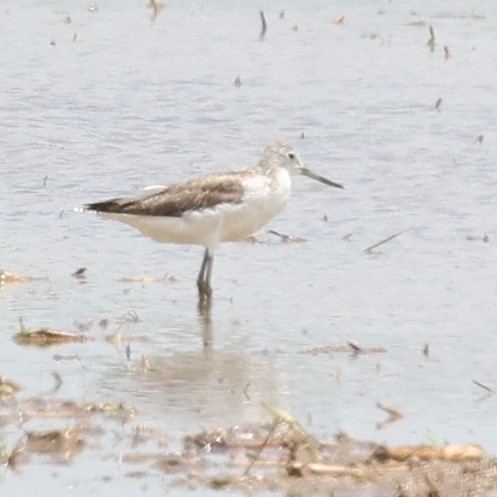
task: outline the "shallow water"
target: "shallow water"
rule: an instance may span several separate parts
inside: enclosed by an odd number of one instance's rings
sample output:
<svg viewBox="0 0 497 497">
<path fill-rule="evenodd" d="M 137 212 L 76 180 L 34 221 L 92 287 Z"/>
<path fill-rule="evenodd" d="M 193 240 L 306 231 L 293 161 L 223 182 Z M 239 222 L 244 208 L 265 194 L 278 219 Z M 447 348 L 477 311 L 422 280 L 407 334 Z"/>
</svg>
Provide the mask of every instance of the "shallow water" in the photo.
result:
<svg viewBox="0 0 497 497">
<path fill-rule="evenodd" d="M 311 432 L 327 440 L 340 429 L 354 437 L 391 443 L 480 442 L 490 454 L 497 454 L 496 405 L 472 379 L 496 389 L 496 233 L 494 222 L 496 205 L 495 70 L 497 10 L 493 2 L 480 2 L 476 13 L 462 0 L 443 10 L 429 3 L 343 2 L 286 3 L 284 20 L 272 4 L 182 2 L 168 5 L 153 24 L 143 3 L 101 2 L 93 13 L 84 2 L 33 2 L 32 6 L 7 1 L 0 9 L 2 68 L 0 109 L 1 123 L 0 244 L 3 268 L 48 280 L 3 287 L 0 293 L 0 373 L 23 385 L 21 399 L 51 391 L 53 370 L 64 380 L 56 396 L 81 402 L 113 400 L 139 408 L 136 423 L 158 426 L 174 439 L 199 430 L 267 419 L 261 400 L 291 413 Z M 139 191 L 144 185 L 179 181 L 199 174 L 254 165 L 265 145 L 285 135 L 311 169 L 345 185 L 345 191 L 332 190 L 304 178 L 295 178 L 291 204 L 267 227 L 307 239 L 306 243 L 283 243 L 274 236 L 260 236 L 260 243 L 224 244 L 216 253 L 213 281 L 215 295 L 210 324 L 197 315 L 195 279 L 202 257 L 202 248 L 155 244 L 126 226 L 71 211 L 86 202 Z M 110 458 L 98 463 L 84 451 L 69 467 L 47 468 L 44 461 L 5 475 L 0 484 L 9 496 L 36 483 L 40 496 L 70 486 L 74 495 L 97 495 L 124 489 L 155 496 L 168 488 L 169 478 L 155 475 L 143 480 L 122 477 L 129 469 Z M 25 325 L 74 330 L 77 323 L 95 322 L 89 332 L 94 341 L 42 350 L 22 348 L 11 341 L 21 316 Z M 383 354 L 305 354 L 311 348 L 348 342 L 386 348 Z M 386 418 L 376 401 L 401 410 L 405 418 L 378 431 L 377 425 Z M 167 273 L 177 279 L 172 283 L 131 284 L 120 279 L 145 275 L 159 278 Z M 264 41 L 259 41 L 259 8 L 264 8 L 269 27 Z M 405 233 L 368 254 L 363 249 L 405 229 Z M 119 330 L 125 345 L 111 346 L 103 337 Z M 435 29 L 437 44 L 432 53 L 427 45 L 429 22 Z M 19 433 L 0 429 L 0 442 L 11 443 Z M 149 357 L 150 373 L 139 374 L 141 355 Z M 81 266 L 89 268 L 83 282 L 70 276 Z M 141 320 L 117 323 L 132 310 Z M 102 453 L 112 452 L 112 441 L 103 441 Z M 104 332 L 96 323 L 104 318 L 111 322 Z M 453 55 L 445 61 L 443 46 L 448 45 Z M 329 21 L 345 14 L 343 26 Z M 58 361 L 55 353 L 77 358 Z M 130 339 L 130 360 L 124 349 Z M 242 87 L 232 84 L 239 74 Z"/>
</svg>

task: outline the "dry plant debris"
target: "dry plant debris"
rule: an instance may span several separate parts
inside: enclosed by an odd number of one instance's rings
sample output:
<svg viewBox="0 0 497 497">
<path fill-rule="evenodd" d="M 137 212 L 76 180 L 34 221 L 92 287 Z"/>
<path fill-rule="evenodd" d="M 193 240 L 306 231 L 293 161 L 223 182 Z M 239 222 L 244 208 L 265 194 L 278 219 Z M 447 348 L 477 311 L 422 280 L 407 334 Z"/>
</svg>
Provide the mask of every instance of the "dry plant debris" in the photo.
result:
<svg viewBox="0 0 497 497">
<path fill-rule="evenodd" d="M 87 335 L 71 332 L 57 330 L 50 328 L 31 328 L 27 329 L 22 328 L 20 332 L 14 335 L 13 339 L 18 345 L 28 346 L 47 347 L 61 344 L 79 342 L 83 342 L 89 339 Z"/>
<path fill-rule="evenodd" d="M 10 396 L 15 394 L 22 390 L 22 389 L 18 384 L 11 380 L 1 375 L 0 380 L 0 398 L 3 396 Z"/>
<path fill-rule="evenodd" d="M 408 228 L 389 236 L 386 238 L 374 244 L 369 246 L 363 250 L 363 252 L 368 253 L 372 253 L 373 250 L 382 245 L 390 241 L 411 230 L 411 228 Z"/>
<path fill-rule="evenodd" d="M 224 428 L 186 438 L 185 445 L 188 455 L 196 450 L 199 454 L 224 454 L 232 472 L 213 475 L 205 471 L 195 474 L 191 472 L 182 480 L 190 485 L 194 479 L 196 486 L 203 484 L 217 489 L 222 488 L 243 491 L 250 491 L 251 495 L 270 490 L 283 493 L 291 491 L 293 495 L 363 495 L 364 491 L 373 496 L 399 496 L 410 497 L 442 495 L 465 496 L 470 490 L 472 495 L 487 496 L 486 490 L 497 488 L 497 461 L 486 458 L 483 449 L 477 445 L 417 446 L 386 447 L 377 444 L 358 441 L 340 433 L 334 443 L 320 442 L 310 435 L 289 415 L 271 407 L 265 406 L 273 415 L 273 422 L 267 425 Z"/>
<path fill-rule="evenodd" d="M 349 341 L 345 344 L 333 344 L 313 347 L 313 348 L 304 350 L 303 353 L 312 355 L 344 353 L 355 355 L 384 353 L 388 351 L 384 347 L 378 346 L 360 346 L 354 342 Z"/>
<path fill-rule="evenodd" d="M 286 242 L 286 243 L 290 242 L 297 243 L 302 243 L 308 241 L 304 238 L 303 238 L 291 235 L 285 234 L 280 233 L 275 230 L 268 230 L 267 233 L 274 235 L 280 238 L 282 242 Z"/>
<path fill-rule="evenodd" d="M 10 446 L 0 440 L 0 465 L 19 474 L 32 462 L 59 465 L 77 464 L 78 457 L 83 451 L 92 453 L 92 457 L 113 458 L 125 467 L 126 478 L 140 478 L 163 473 L 175 476 L 171 484 L 249 492 L 253 495 L 275 492 L 282 494 L 327 496 L 332 495 L 355 495 L 410 497 L 442 495 L 484 497 L 490 496 L 497 486 L 497 461 L 486 456 L 482 448 L 477 445 L 415 446 L 390 447 L 356 440 L 340 433 L 330 442 L 319 440 L 307 432 L 298 421 L 289 414 L 269 405 L 265 406 L 272 420 L 267 423 L 222 428 L 188 436 L 180 441 L 179 450 L 171 452 L 170 445 L 176 441 L 160 427 L 132 424 L 136 416 L 136 410 L 115 401 L 81 403 L 41 396 L 1 404 L 0 423 L 11 432 L 18 432 L 18 437 Z M 106 436 L 112 439 L 110 446 L 104 442 Z M 3 384 L 13 383 L 2 378 Z"/>
<path fill-rule="evenodd" d="M 148 276 L 143 275 L 143 276 L 127 277 L 123 277 L 118 281 L 129 283 L 149 284 L 152 283 L 162 283 L 167 284 L 176 282 L 176 277 L 166 274 L 159 278 Z"/>
<path fill-rule="evenodd" d="M 403 413 L 393 408 L 382 403 L 378 402 L 377 407 L 387 413 L 388 417 L 385 421 L 377 424 L 377 429 L 381 430 L 386 426 L 397 421 L 398 421 L 404 417 Z"/>
<path fill-rule="evenodd" d="M 19 274 L 0 268 L 0 286 L 13 284 L 33 281 L 46 279 L 45 278 L 41 278 L 24 275 Z"/>
</svg>

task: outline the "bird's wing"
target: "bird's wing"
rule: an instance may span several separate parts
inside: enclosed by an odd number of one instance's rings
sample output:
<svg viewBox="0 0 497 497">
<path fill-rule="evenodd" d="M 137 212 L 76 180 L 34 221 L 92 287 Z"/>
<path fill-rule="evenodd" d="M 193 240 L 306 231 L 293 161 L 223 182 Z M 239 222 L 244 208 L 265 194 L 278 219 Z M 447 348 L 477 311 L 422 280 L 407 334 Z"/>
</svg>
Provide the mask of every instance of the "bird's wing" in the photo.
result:
<svg viewBox="0 0 497 497">
<path fill-rule="evenodd" d="M 148 195 L 139 197 L 124 197 L 85 205 L 86 210 L 100 212 L 155 216 L 164 216 L 179 217 L 189 211 L 213 207 L 223 203 L 240 203 L 243 196 L 243 186 L 239 179 L 234 174 L 223 174 L 210 176 L 180 184 L 173 185 Z"/>
</svg>

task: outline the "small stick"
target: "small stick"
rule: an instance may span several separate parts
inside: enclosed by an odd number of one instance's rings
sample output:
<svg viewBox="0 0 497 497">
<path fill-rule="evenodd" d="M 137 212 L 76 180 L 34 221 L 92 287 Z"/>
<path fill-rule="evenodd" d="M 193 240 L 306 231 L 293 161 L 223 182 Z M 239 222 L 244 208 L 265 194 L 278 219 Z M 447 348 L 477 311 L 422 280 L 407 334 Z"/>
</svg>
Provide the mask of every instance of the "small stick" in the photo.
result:
<svg viewBox="0 0 497 497">
<path fill-rule="evenodd" d="M 408 228 L 400 232 L 394 234 L 364 249 L 364 252 L 369 253 L 370 253 L 376 248 L 388 242 L 405 233 L 411 229 L 412 228 Z"/>
<path fill-rule="evenodd" d="M 266 447 L 276 428 L 278 424 L 280 424 L 281 420 L 277 419 L 275 419 L 272 424 L 270 429 L 265 439 L 259 448 L 256 454 L 250 462 L 243 474 L 243 476 L 247 476 L 249 472 L 255 463 L 259 458 L 261 454 L 263 449 Z"/>
<path fill-rule="evenodd" d="M 385 405 L 379 402 L 377 402 L 376 406 L 380 409 L 387 413 L 389 417 L 389 422 L 391 422 L 395 421 L 404 417 L 404 415 L 399 411 L 391 407 Z"/>
<path fill-rule="evenodd" d="M 267 24 L 264 13 L 261 9 L 260 13 L 260 17 L 262 26 L 261 27 L 260 40 L 262 41 L 264 38 L 267 31 Z"/>
<path fill-rule="evenodd" d="M 430 38 L 427 42 L 427 44 L 430 48 L 430 51 L 433 52 L 436 44 L 435 35 L 432 25 L 430 23 L 429 28 Z"/>
<path fill-rule="evenodd" d="M 55 391 L 59 390 L 63 383 L 61 376 L 56 372 L 54 371 L 52 372 L 52 376 L 54 379 L 55 383 L 52 392 L 57 392 Z"/>
<path fill-rule="evenodd" d="M 251 382 L 249 381 L 244 388 L 243 392 L 244 396 L 247 401 L 250 401 L 251 399 L 248 393 L 248 390 L 251 385 Z"/>
<path fill-rule="evenodd" d="M 351 341 L 348 341 L 347 344 L 352 350 L 354 355 L 361 353 L 363 351 L 362 347 Z"/>
<path fill-rule="evenodd" d="M 481 383 L 476 380 L 472 380 L 472 384 L 473 383 L 483 389 L 490 393 L 495 393 L 495 391 L 491 388 Z"/>
</svg>

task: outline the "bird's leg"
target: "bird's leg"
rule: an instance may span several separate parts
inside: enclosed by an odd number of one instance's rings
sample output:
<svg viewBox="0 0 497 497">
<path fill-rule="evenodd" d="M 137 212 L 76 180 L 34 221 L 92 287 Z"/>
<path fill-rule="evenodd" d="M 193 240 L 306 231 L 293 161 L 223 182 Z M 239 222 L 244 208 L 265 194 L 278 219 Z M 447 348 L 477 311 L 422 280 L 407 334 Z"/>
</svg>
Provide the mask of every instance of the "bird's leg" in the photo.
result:
<svg viewBox="0 0 497 497">
<path fill-rule="evenodd" d="M 212 271 L 213 261 L 213 256 L 206 247 L 202 263 L 198 276 L 197 281 L 197 285 L 199 293 L 199 307 L 209 307 L 212 293 L 212 289 L 210 283 Z"/>
<path fill-rule="evenodd" d="M 205 276 L 205 280 L 206 288 L 209 294 L 212 294 L 212 288 L 210 283 L 211 279 L 213 264 L 213 255 L 209 253 L 208 258 L 206 271 Z"/>
</svg>

